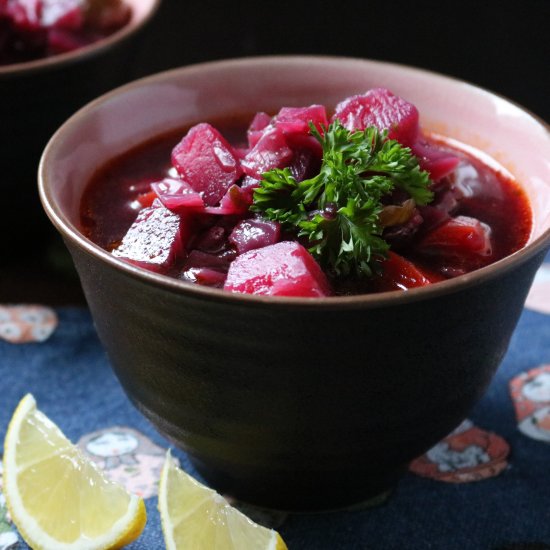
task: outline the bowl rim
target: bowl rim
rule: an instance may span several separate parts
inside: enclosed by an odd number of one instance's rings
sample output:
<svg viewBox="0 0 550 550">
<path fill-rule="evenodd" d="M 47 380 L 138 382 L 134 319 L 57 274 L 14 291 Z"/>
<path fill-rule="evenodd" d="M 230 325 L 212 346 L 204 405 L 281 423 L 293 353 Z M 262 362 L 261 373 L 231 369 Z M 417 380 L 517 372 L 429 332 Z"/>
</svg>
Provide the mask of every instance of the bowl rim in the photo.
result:
<svg viewBox="0 0 550 550">
<path fill-rule="evenodd" d="M 501 95 L 466 81 L 426 69 L 398 63 L 356 57 L 317 55 L 268 55 L 224 59 L 193 64 L 164 71 L 138 79 L 117 88 L 93 100 L 72 115 L 52 136 L 42 154 L 38 170 L 38 183 L 40 199 L 45 212 L 64 239 L 69 241 L 79 249 L 115 270 L 133 278 L 170 292 L 203 301 L 212 301 L 250 307 L 266 307 L 292 309 L 366 309 L 411 303 L 458 292 L 486 282 L 509 271 L 550 247 L 550 226 L 538 237 L 519 250 L 487 266 L 457 277 L 422 287 L 402 291 L 398 290 L 379 293 L 308 298 L 302 297 L 264 296 L 228 292 L 223 290 L 194 284 L 149 271 L 116 258 L 84 236 L 68 219 L 53 199 L 48 180 L 48 168 L 57 143 L 68 129 L 78 123 L 79 119 L 115 97 L 147 84 L 170 79 L 175 75 L 248 65 L 285 64 L 302 64 L 332 62 L 384 66 L 467 86 L 508 102 L 539 123 L 550 137 L 550 125 L 538 116 L 519 104 Z"/>
<path fill-rule="evenodd" d="M 0 80 L 35 74 L 54 68 L 63 68 L 69 65 L 98 56 L 112 47 L 124 42 L 140 30 L 151 20 L 158 10 L 162 0 L 151 0 L 150 7 L 140 19 L 134 22 L 131 21 L 111 34 L 95 42 L 72 51 L 34 60 L 4 65 L 0 65 Z"/>
</svg>

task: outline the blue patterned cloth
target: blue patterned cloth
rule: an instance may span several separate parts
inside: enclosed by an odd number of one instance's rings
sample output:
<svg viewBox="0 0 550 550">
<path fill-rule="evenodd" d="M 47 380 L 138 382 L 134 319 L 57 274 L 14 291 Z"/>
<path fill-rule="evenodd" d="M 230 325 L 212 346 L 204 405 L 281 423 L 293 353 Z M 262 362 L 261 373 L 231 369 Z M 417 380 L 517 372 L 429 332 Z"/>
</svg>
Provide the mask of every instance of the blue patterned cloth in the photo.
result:
<svg viewBox="0 0 550 550">
<path fill-rule="evenodd" d="M 507 459 L 507 465 L 499 474 L 480 481 L 464 483 L 450 483 L 407 473 L 385 504 L 368 510 L 314 515 L 290 515 L 276 526 L 291 550 L 440 549 L 448 550 L 481 549 L 550 549 L 550 443 L 530 438 L 518 430 L 514 404 L 509 392 L 509 381 L 518 374 L 550 362 L 550 316 L 525 309 L 513 338 L 509 351 L 488 392 L 469 417 L 476 427 L 499 435 L 509 444 L 511 451 Z M 13 344 L 0 340 L 0 427 L 2 439 L 13 410 L 23 395 L 30 391 L 34 395 L 41 410 L 57 423 L 71 440 L 77 441 L 85 434 L 111 425 L 128 426 L 140 431 L 163 449 L 169 445 L 129 402 L 112 372 L 97 337 L 87 309 L 67 308 L 58 310 L 59 326 L 50 338 L 42 343 Z M 128 548 L 134 550 L 164 549 L 156 497 L 147 499 L 148 521 L 142 536 Z M 175 454 L 185 469 L 193 472 L 184 454 L 176 449 Z M 28 548 L 21 541 L 19 548 Z"/>
</svg>

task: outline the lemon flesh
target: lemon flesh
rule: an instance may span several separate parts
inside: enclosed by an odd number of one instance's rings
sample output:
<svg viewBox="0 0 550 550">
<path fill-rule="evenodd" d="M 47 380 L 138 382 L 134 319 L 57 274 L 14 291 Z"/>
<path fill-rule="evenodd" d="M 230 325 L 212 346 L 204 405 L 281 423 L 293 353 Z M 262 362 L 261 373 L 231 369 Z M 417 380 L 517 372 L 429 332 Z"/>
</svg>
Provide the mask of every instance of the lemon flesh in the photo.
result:
<svg viewBox="0 0 550 550">
<path fill-rule="evenodd" d="M 286 550 L 287 547 L 277 532 L 258 525 L 228 503 L 224 498 L 213 490 L 201 484 L 178 467 L 168 452 L 162 473 L 159 488 L 159 508 L 166 547 L 169 550 Z"/>
<path fill-rule="evenodd" d="M 121 486 L 111 481 L 69 441 L 55 424 L 36 408 L 36 402 L 29 393 L 22 399 L 12 417 L 4 443 L 4 473 L 3 477 L 5 498 L 13 521 L 28 544 L 35 549 L 54 550 L 92 550 L 122 548 L 140 535 L 146 522 L 145 507 L 142 498 L 130 494 Z"/>
</svg>

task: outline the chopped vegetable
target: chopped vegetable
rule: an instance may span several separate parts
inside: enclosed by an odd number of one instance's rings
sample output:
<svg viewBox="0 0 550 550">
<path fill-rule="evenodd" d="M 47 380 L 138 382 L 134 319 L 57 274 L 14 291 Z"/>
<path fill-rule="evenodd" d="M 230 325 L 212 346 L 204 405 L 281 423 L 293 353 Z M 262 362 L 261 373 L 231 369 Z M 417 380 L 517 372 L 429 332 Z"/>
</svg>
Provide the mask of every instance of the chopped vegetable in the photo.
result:
<svg viewBox="0 0 550 550">
<path fill-rule="evenodd" d="M 331 293 L 330 285 L 321 269 L 308 252 L 297 242 L 285 241 L 241 254 L 231 263 L 225 284 L 224 289 L 233 292 L 261 295 L 281 296 L 323 297 Z"/>
<path fill-rule="evenodd" d="M 296 232 L 298 237 L 307 239 L 309 250 L 325 269 L 337 276 L 348 275 L 371 276 L 375 261 L 386 257 L 389 246 L 382 237 L 381 213 L 384 209 L 383 199 L 388 198 L 395 189 L 403 191 L 419 205 L 430 203 L 433 195 L 429 188 L 430 181 L 427 173 L 420 170 L 417 160 L 408 149 L 373 126 L 363 130 L 349 131 L 338 120 L 331 124 L 323 135 L 312 125 L 311 130 L 323 147 L 323 157 L 320 173 L 315 177 L 298 182 L 288 168 L 272 170 L 263 174 L 260 185 L 254 192 L 254 203 L 250 210 L 262 213 L 267 218 L 281 223 L 284 230 Z"/>
<path fill-rule="evenodd" d="M 527 198 L 516 182 L 449 139 L 421 132 L 417 107 L 385 89 L 377 88 L 341 101 L 330 118 L 324 105 L 282 107 L 274 117 L 262 111 L 247 120 L 227 119 L 218 129 L 205 122 L 192 126 L 174 148 L 174 134 L 167 134 L 146 148 L 140 147 L 105 168 L 87 190 L 82 209 L 82 225 L 94 241 L 128 262 L 186 281 L 239 293 L 309 297 L 407 290 L 457 276 L 485 266 L 520 248 L 527 240 L 532 222 Z"/>
</svg>

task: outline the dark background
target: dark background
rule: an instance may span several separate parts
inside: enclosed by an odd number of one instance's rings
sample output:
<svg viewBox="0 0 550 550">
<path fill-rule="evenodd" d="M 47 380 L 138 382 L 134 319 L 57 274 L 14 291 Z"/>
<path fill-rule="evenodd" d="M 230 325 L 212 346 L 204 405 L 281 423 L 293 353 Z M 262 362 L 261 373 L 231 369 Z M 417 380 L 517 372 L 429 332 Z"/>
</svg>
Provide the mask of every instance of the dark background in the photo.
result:
<svg viewBox="0 0 550 550">
<path fill-rule="evenodd" d="M 205 61 L 244 56 L 290 54 L 340 55 L 385 60 L 432 70 L 471 82 L 512 99 L 546 120 L 550 120 L 550 0 L 407 1 L 403 0 L 327 0 L 322 4 L 318 2 L 178 0 L 162 0 L 158 13 L 139 37 L 126 76 L 110 74 L 106 67 L 100 66 L 100 80 L 88 73 L 82 77 L 87 83 L 87 96 L 72 97 L 74 110 L 99 93 L 106 91 L 116 84 L 167 69 Z M 26 228 L 36 246 L 30 251 L 13 239 L 18 234 L 26 244 L 30 239 L 19 230 L 14 231 L 9 223 L 0 225 L 4 250 L 11 241 L 11 252 L 0 254 L 0 302 L 84 303 L 77 278 L 61 240 L 44 214 L 35 195 L 36 167 L 31 163 L 29 175 L 34 204 L 33 225 Z M 50 241 L 46 247 L 36 243 L 38 235 Z M 38 90 L 31 98 L 35 103 L 45 91 Z M 29 202 L 25 199 L 20 206 L 27 211 Z M 13 250 L 21 252 L 14 262 Z"/>
<path fill-rule="evenodd" d="M 429 69 L 469 81 L 513 99 L 545 119 L 550 119 L 550 0 L 470 0 L 454 1 L 328 0 L 324 2 L 242 1 L 225 2 L 215 1 L 164 0 L 156 17 L 145 36 L 139 64 L 134 73 L 138 76 L 185 64 L 230 57 L 277 54 L 319 54 L 353 56 L 392 61 Z"/>
</svg>

